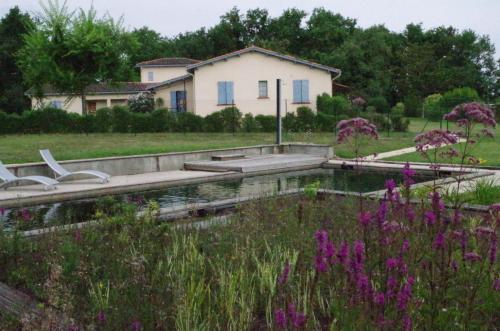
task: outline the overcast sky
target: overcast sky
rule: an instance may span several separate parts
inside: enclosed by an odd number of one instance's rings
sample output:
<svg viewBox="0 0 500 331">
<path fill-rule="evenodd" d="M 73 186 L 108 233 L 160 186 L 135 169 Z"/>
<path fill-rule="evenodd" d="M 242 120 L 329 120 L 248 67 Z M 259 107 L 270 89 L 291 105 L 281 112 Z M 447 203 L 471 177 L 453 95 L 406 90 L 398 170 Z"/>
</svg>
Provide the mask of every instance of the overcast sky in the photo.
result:
<svg viewBox="0 0 500 331">
<path fill-rule="evenodd" d="M 201 27 L 209 27 L 217 23 L 220 16 L 236 5 L 243 12 L 250 8 L 266 8 L 272 16 L 277 16 L 286 8 L 294 7 L 303 9 L 310 13 L 313 8 L 321 6 L 333 11 L 352 18 L 356 18 L 360 26 L 367 27 L 376 24 L 382 24 L 394 31 L 402 31 L 407 23 L 422 23 L 427 28 L 443 25 L 451 25 L 460 29 L 470 28 L 480 34 L 489 35 L 495 45 L 497 57 L 500 57 L 500 0 L 315 0 L 186 0 L 182 1 L 158 0 L 67 0 L 69 8 L 87 8 L 93 3 L 100 14 L 107 12 L 114 17 L 123 16 L 126 27 L 130 28 L 146 26 L 157 31 L 166 36 L 173 36 L 181 32 L 192 31 Z M 4 15 L 13 6 L 17 5 L 23 10 L 30 12 L 36 12 L 39 8 L 39 0 L 0 0 L 0 16 Z"/>
</svg>

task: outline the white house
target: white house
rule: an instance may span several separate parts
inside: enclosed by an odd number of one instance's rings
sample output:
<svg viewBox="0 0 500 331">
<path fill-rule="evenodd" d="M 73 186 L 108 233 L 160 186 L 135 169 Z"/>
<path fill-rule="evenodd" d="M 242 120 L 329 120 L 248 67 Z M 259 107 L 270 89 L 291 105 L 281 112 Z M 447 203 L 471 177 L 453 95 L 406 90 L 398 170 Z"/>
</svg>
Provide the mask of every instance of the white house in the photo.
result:
<svg viewBox="0 0 500 331">
<path fill-rule="evenodd" d="M 178 112 L 187 111 L 203 116 L 231 105 L 238 107 L 242 113 L 273 115 L 276 110 L 276 79 L 282 79 L 282 99 L 284 111 L 292 112 L 301 106 L 307 106 L 316 111 L 316 97 L 324 93 L 332 95 L 332 82 L 342 73 L 339 69 L 300 59 L 258 47 L 253 46 L 204 61 L 200 61 L 184 58 L 164 58 L 138 63 L 141 73 L 141 82 L 128 82 L 111 84 L 97 84 L 89 86 L 86 97 L 90 113 L 102 107 L 125 104 L 130 96 L 143 92 L 149 92 L 154 94 L 155 99 L 161 99 L 165 107 Z M 70 112 L 81 113 L 81 99 L 77 96 L 72 97 L 67 94 L 59 94 L 47 89 L 42 100 L 32 99 L 33 106 L 41 103 L 50 103 L 54 106 L 63 108 Z"/>
</svg>

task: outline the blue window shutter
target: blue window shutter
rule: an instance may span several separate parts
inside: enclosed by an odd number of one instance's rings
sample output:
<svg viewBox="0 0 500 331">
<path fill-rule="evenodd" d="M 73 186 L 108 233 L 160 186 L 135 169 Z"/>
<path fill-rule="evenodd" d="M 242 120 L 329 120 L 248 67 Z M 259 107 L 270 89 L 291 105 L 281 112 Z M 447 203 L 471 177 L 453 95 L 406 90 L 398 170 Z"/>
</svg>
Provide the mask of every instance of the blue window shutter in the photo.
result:
<svg viewBox="0 0 500 331">
<path fill-rule="evenodd" d="M 302 94 L 301 87 L 301 81 L 299 80 L 294 80 L 293 83 L 293 102 L 296 103 L 301 102 L 301 92 Z"/>
<path fill-rule="evenodd" d="M 301 95 L 302 98 L 301 102 L 309 102 L 309 80 L 302 80 L 302 87 L 301 85 L 302 90 Z"/>
<path fill-rule="evenodd" d="M 174 110 L 177 110 L 177 106 L 176 91 L 171 91 L 170 94 L 170 108 Z"/>
<path fill-rule="evenodd" d="M 218 85 L 218 104 L 225 104 L 226 102 L 226 86 L 225 82 L 221 81 L 217 83 Z"/>
<path fill-rule="evenodd" d="M 226 104 L 233 104 L 234 102 L 234 92 L 233 87 L 234 85 L 232 81 L 227 81 L 226 84 Z"/>
</svg>

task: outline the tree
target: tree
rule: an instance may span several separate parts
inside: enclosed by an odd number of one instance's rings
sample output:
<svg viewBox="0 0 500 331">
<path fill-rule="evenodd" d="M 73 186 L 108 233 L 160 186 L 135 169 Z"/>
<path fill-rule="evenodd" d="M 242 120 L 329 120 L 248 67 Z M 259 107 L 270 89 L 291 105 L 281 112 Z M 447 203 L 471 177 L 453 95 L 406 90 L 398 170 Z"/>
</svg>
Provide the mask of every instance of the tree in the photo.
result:
<svg viewBox="0 0 500 331">
<path fill-rule="evenodd" d="M 98 17 L 96 12 L 92 7 L 87 11 L 70 12 L 64 3 L 61 7 L 58 2 L 49 0 L 47 5 L 42 5 L 42 13 L 38 16 L 39 23 L 37 27 L 26 36 L 24 45 L 19 54 L 19 64 L 22 70 L 26 83 L 34 87 L 35 96 L 39 97 L 43 96 L 43 87 L 49 85 L 61 93 L 69 93 L 81 96 L 82 100 L 82 113 L 86 115 L 86 105 L 85 92 L 88 86 L 94 83 L 108 81 L 121 80 L 131 75 L 131 70 L 126 52 L 129 43 L 134 41 L 123 31 L 120 21 L 116 22 L 108 16 Z"/>
<path fill-rule="evenodd" d="M 12 113 L 20 113 L 29 106 L 29 101 L 24 95 L 26 87 L 23 83 L 22 78 L 22 74 L 16 62 L 15 54 L 21 49 L 24 43 L 23 35 L 29 32 L 33 27 L 33 23 L 29 15 L 25 13 L 21 13 L 20 9 L 16 6 L 10 10 L 7 14 L 0 22 L 0 110 Z"/>
</svg>

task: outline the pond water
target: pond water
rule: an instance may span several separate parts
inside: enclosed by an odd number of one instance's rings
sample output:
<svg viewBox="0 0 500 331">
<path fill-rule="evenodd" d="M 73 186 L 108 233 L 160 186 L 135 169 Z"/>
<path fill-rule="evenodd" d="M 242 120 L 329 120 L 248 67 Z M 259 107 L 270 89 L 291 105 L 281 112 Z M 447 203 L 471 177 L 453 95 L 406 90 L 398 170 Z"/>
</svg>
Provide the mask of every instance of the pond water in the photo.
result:
<svg viewBox="0 0 500 331">
<path fill-rule="evenodd" d="M 330 169 L 319 168 L 311 170 L 295 171 L 276 174 L 255 176 L 236 179 L 171 187 L 164 189 L 90 199 L 85 199 L 21 208 L 14 208 L 0 211 L 0 221 L 7 230 L 15 224 L 21 224 L 22 229 L 32 229 L 57 224 L 64 224 L 82 222 L 91 219 L 98 209 L 109 208 L 110 202 L 132 202 L 142 206 L 148 201 L 157 201 L 162 208 L 169 207 L 180 207 L 186 204 L 208 202 L 225 199 L 239 197 L 271 195 L 288 190 L 297 190 L 317 181 L 321 182 L 319 187 L 328 189 L 359 192 L 369 192 L 383 189 L 386 180 L 392 178 L 399 184 L 402 180 L 400 172 L 386 172 L 364 171 L 359 173 L 352 170 Z M 418 182 L 432 180 L 432 175 L 417 175 L 415 179 Z"/>
</svg>

